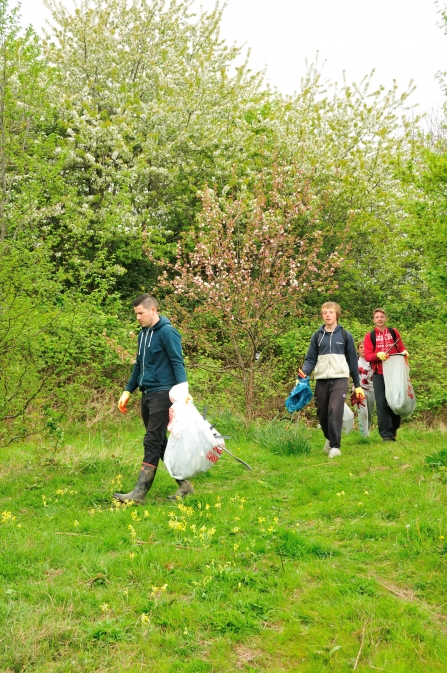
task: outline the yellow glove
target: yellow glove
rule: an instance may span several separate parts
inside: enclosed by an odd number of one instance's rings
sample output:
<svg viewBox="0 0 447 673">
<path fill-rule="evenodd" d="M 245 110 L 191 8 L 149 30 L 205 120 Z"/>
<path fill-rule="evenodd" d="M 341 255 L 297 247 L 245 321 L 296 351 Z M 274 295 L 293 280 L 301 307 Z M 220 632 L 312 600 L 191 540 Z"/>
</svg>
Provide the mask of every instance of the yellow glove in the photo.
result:
<svg viewBox="0 0 447 673">
<path fill-rule="evenodd" d="M 387 353 L 383 352 L 379 352 L 377 353 L 376 354 L 377 358 L 383 362 L 384 361 L 389 358 L 389 355 Z"/>
<path fill-rule="evenodd" d="M 193 399 L 191 395 L 189 394 L 187 394 L 185 398 L 185 402 L 187 405 L 190 401 L 192 404 L 193 400 Z"/>
<path fill-rule="evenodd" d="M 127 409 L 126 407 L 129 401 L 131 395 L 129 391 L 124 391 L 121 396 L 118 403 L 118 408 L 121 413 L 127 413 Z"/>
<path fill-rule="evenodd" d="M 357 387 L 356 389 L 355 387 L 355 394 L 357 399 L 360 400 L 365 398 L 365 395 L 363 390 L 361 387 Z"/>
</svg>

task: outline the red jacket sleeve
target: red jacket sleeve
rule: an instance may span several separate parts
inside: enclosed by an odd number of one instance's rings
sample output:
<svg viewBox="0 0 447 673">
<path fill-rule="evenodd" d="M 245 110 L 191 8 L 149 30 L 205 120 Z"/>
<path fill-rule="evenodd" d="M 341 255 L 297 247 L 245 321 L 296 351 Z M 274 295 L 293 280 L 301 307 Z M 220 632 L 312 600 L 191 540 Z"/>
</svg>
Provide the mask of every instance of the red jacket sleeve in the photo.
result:
<svg viewBox="0 0 447 673">
<path fill-rule="evenodd" d="M 364 338 L 364 356 L 365 360 L 371 363 L 375 363 L 379 362 L 378 358 L 376 357 L 374 348 L 371 339 L 369 331 Z"/>
</svg>

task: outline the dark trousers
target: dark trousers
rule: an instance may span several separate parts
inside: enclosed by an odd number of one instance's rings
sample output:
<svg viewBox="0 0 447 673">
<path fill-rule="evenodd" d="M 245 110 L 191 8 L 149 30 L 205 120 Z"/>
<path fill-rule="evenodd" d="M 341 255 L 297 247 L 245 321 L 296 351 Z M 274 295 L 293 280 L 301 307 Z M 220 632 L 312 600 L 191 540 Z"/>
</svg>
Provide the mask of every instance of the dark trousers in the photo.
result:
<svg viewBox="0 0 447 673">
<path fill-rule="evenodd" d="M 164 391 L 159 391 L 142 395 L 141 402 L 141 414 L 146 430 L 143 440 L 144 452 L 144 463 L 157 467 L 160 459 L 163 459 L 167 443 L 166 431 L 169 420 L 169 409 L 172 405 L 169 396 L 169 390 Z"/>
<path fill-rule="evenodd" d="M 392 410 L 389 406 L 386 399 L 385 390 L 384 378 L 382 374 L 373 373 L 373 383 L 378 421 L 378 427 L 380 436 L 385 439 L 390 438 L 395 438 L 397 430 L 400 426 L 401 418 L 396 414 Z"/>
<path fill-rule="evenodd" d="M 330 448 L 340 448 L 341 444 L 341 436 L 343 420 L 344 405 L 348 388 L 348 378 L 339 378 L 337 379 L 317 379 L 315 389 L 315 400 L 318 418 L 325 437 L 330 443 Z"/>
</svg>

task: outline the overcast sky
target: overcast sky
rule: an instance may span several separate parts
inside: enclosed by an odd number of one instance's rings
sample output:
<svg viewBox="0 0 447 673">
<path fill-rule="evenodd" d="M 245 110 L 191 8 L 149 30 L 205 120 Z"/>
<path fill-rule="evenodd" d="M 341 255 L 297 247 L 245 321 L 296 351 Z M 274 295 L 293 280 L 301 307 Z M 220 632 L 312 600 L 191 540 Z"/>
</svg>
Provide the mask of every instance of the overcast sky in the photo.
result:
<svg viewBox="0 0 447 673">
<path fill-rule="evenodd" d="M 375 82 L 390 86 L 394 78 L 403 90 L 413 78 L 417 88 L 413 98 L 423 112 L 440 106 L 444 99 L 435 75 L 438 70 L 447 70 L 447 37 L 437 25 L 439 18 L 434 0 L 227 0 L 222 26 L 222 36 L 232 43 L 245 44 L 252 48 L 251 65 L 256 70 L 267 69 L 267 80 L 284 93 L 292 93 L 299 88 L 300 79 L 305 69 L 305 59 L 313 61 L 318 51 L 320 64 L 325 62 L 324 73 L 327 79 L 342 81 L 342 72 L 346 71 L 347 81 L 358 81 L 372 69 L 376 69 Z M 41 0 L 22 0 L 22 20 L 25 25 L 31 23 L 39 30 L 49 15 Z M 215 0 L 197 0 L 197 4 L 209 10 L 215 6 Z M 72 7 L 72 0 L 65 0 L 66 7 Z"/>
</svg>

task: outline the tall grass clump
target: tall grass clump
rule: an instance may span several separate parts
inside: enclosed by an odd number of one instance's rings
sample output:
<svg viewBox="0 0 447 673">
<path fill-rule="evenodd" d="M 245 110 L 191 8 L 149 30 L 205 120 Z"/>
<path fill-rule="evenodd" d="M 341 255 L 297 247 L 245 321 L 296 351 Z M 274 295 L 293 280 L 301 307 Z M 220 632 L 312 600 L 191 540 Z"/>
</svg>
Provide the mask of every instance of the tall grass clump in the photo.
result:
<svg viewBox="0 0 447 673">
<path fill-rule="evenodd" d="M 254 440 L 262 447 L 267 449 L 273 453 L 286 456 L 295 455 L 306 455 L 310 453 L 311 446 L 308 434 L 305 426 L 301 423 L 294 423 L 275 419 L 271 422 L 265 425 L 259 426 L 254 433 Z"/>
</svg>

